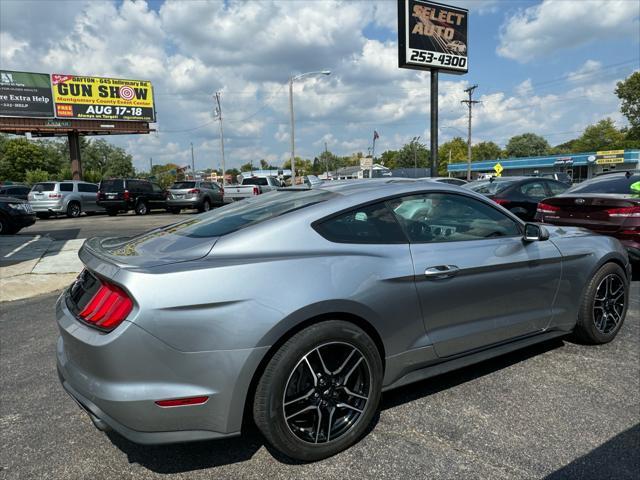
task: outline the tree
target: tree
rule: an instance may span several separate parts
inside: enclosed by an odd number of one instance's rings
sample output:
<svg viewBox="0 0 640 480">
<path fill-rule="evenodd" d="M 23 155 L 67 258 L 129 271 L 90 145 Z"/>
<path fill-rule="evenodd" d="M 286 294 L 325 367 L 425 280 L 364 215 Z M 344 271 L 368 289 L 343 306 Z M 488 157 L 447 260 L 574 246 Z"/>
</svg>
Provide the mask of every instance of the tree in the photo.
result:
<svg viewBox="0 0 640 480">
<path fill-rule="evenodd" d="M 508 157 L 524 157 L 541 156 L 549 154 L 551 152 L 551 148 L 548 142 L 542 137 L 533 133 L 526 133 L 524 134 L 511 137 L 506 147 L 506 153 Z"/>
<path fill-rule="evenodd" d="M 575 151 L 584 152 L 592 152 L 600 150 L 611 150 L 620 148 L 624 148 L 625 135 L 615 127 L 614 122 L 609 118 L 607 118 L 587 127 L 581 136 L 573 142 L 573 147 Z"/>
<path fill-rule="evenodd" d="M 240 166 L 240 171 L 243 172 L 250 172 L 254 170 L 256 170 L 255 169 L 252 162 L 248 162 Z"/>
<path fill-rule="evenodd" d="M 45 148 L 38 142 L 29 141 L 25 138 L 9 139 L 4 143 L 2 153 L 0 157 L 0 180 L 24 181 L 26 177 L 26 171 L 32 171 L 41 170 L 54 175 L 59 171 L 59 165 L 55 158 L 47 157 Z"/>
<path fill-rule="evenodd" d="M 491 141 L 486 142 L 481 142 L 477 144 L 472 146 L 472 160 L 474 161 L 489 160 L 498 159 L 503 157 L 503 152 L 501 148 L 495 143 Z"/>
<path fill-rule="evenodd" d="M 429 151 L 425 145 L 417 141 L 413 141 L 404 145 L 396 154 L 394 158 L 395 162 L 395 166 L 391 167 L 385 164 L 389 168 L 414 168 L 415 165 L 418 168 L 428 168 L 430 155 Z"/>
<path fill-rule="evenodd" d="M 460 137 L 454 137 L 453 139 L 440 145 L 439 150 L 439 154 L 438 175 L 443 176 L 447 176 L 447 167 L 449 163 L 466 162 L 468 157 L 467 150 L 467 142 Z"/>
<path fill-rule="evenodd" d="M 393 169 L 397 168 L 397 163 L 396 158 L 397 160 L 398 151 L 393 150 L 389 150 L 382 153 L 379 158 L 380 163 L 389 169 Z"/>
<path fill-rule="evenodd" d="M 626 79 L 617 83 L 615 92 L 621 101 L 621 111 L 628 120 L 631 127 L 627 135 L 629 140 L 640 140 L 640 71 L 636 71 Z"/>
</svg>

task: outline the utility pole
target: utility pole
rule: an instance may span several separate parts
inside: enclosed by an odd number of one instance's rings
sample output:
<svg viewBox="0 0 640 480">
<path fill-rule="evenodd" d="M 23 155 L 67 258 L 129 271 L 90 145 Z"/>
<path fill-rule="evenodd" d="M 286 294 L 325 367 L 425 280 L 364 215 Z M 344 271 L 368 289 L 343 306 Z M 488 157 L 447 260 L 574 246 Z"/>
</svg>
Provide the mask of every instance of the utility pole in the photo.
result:
<svg viewBox="0 0 640 480">
<path fill-rule="evenodd" d="M 324 142 L 325 148 L 325 157 L 326 175 L 326 180 L 329 180 L 328 173 L 329 175 L 329 163 L 328 154 L 327 143 L 326 141 Z"/>
<path fill-rule="evenodd" d="M 420 136 L 417 136 L 412 139 L 413 152 L 414 158 L 414 178 L 417 178 L 417 156 L 416 149 L 418 140 L 419 142 Z"/>
<path fill-rule="evenodd" d="M 468 130 L 467 153 L 467 164 L 467 181 L 471 181 L 471 149 L 472 127 L 472 108 L 474 104 L 481 103 L 472 99 L 473 94 L 474 90 L 478 87 L 478 85 L 474 85 L 464 90 L 468 95 L 468 100 L 464 100 L 460 103 L 466 103 L 468 107 Z"/>
<path fill-rule="evenodd" d="M 220 130 L 220 135 L 221 157 L 222 164 L 223 188 L 226 183 L 225 155 L 224 150 L 223 125 L 223 119 L 221 105 L 220 101 L 221 97 L 220 92 L 216 92 L 215 97 L 217 106 L 216 107 L 216 114 L 218 118 L 219 122 Z"/>
<path fill-rule="evenodd" d="M 150 175 L 152 174 L 152 170 L 153 164 L 152 157 L 150 157 Z"/>
<path fill-rule="evenodd" d="M 194 156 L 193 143 L 191 143 L 191 155 L 192 171 L 192 175 L 194 181 L 195 179 L 195 169 Z"/>
<path fill-rule="evenodd" d="M 290 132 L 291 154 L 290 162 L 291 176 L 291 186 L 295 185 L 295 142 L 294 137 L 295 125 L 293 101 L 293 84 L 294 78 L 292 75 L 289 80 L 289 98 L 290 120 Z"/>
</svg>

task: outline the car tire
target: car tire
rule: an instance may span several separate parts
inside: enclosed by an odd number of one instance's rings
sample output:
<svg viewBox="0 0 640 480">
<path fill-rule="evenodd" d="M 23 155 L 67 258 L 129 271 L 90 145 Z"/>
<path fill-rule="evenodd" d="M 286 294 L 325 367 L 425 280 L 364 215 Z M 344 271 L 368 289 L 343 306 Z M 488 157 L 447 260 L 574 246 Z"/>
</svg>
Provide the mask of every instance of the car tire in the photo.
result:
<svg viewBox="0 0 640 480">
<path fill-rule="evenodd" d="M 283 344 L 275 353 L 266 366 L 257 385 L 253 406 L 254 421 L 269 443 L 277 450 L 294 459 L 302 461 L 314 461 L 329 457 L 353 445 L 365 434 L 378 408 L 381 392 L 383 373 L 382 361 L 375 343 L 364 331 L 354 324 L 344 321 L 330 320 L 313 325 L 297 333 Z"/>
<path fill-rule="evenodd" d="M 583 295 L 576 325 L 573 333 L 576 340 L 582 343 L 593 344 L 604 344 L 613 340 L 624 322 L 629 302 L 629 282 L 624 270 L 616 263 L 607 263 L 598 270 L 589 282 Z"/>
<path fill-rule="evenodd" d="M 80 204 L 77 202 L 73 201 L 68 204 L 66 212 L 66 216 L 69 218 L 76 218 L 80 216 L 82 211 L 81 208 Z"/>
<path fill-rule="evenodd" d="M 0 235 L 9 235 L 15 233 L 13 228 L 7 219 L 1 216 L 0 217 Z"/>
<path fill-rule="evenodd" d="M 205 198 L 202 203 L 202 205 L 198 208 L 199 212 L 206 212 L 210 210 L 211 208 L 211 204 L 208 198 Z"/>
<path fill-rule="evenodd" d="M 36 213 L 36 217 L 39 219 L 46 219 L 50 218 L 50 214 L 48 213 Z"/>
<path fill-rule="evenodd" d="M 107 209 L 106 211 L 108 216 L 116 216 L 118 214 L 118 210 L 116 209 Z"/>
<path fill-rule="evenodd" d="M 144 200 L 140 200 L 136 203 L 134 211 L 136 215 L 145 215 L 149 213 L 148 207 L 145 201 Z"/>
</svg>

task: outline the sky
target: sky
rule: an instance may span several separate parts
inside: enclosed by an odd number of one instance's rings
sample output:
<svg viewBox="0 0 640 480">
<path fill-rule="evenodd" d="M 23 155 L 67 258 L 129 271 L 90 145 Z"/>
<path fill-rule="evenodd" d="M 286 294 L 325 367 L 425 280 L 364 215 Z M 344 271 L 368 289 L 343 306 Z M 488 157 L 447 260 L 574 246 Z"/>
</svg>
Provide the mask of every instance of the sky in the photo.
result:
<svg viewBox="0 0 640 480">
<path fill-rule="evenodd" d="M 221 91 L 227 169 L 263 159 L 278 167 L 290 156 L 288 79 L 291 75 L 327 69 L 331 76 L 309 76 L 294 83 L 296 155 L 311 159 L 327 148 L 340 156 L 367 151 L 377 130 L 376 153 L 399 148 L 416 136 L 429 145 L 429 72 L 398 69 L 396 1 L 318 1 L 96 0 L 0 0 L 0 65 L 1 69 L 150 80 L 154 83 L 157 117 L 156 133 L 106 138 L 132 154 L 135 168 L 147 171 L 150 157 L 154 163 L 190 164 L 192 143 L 197 169 L 220 168 L 219 125 L 213 115 L 213 93 Z M 453 0 L 445 3 L 469 9 L 469 72 L 464 75 L 441 74 L 439 86 L 440 143 L 457 136 L 467 137 L 467 112 L 464 89 L 477 83 L 475 98 L 482 102 L 474 107 L 473 143 L 492 140 L 503 147 L 511 136 L 527 132 L 542 134 L 553 146 L 579 136 L 586 126 L 610 116 L 620 128 L 626 124 L 614 92 L 615 84 L 640 68 L 640 0 Z"/>
</svg>

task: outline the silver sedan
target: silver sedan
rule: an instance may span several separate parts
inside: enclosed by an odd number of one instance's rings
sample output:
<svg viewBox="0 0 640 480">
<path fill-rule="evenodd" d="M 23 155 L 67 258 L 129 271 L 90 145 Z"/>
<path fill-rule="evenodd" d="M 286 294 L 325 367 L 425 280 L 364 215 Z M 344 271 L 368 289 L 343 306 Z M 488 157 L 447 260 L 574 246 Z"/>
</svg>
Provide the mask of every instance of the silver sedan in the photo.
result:
<svg viewBox="0 0 640 480">
<path fill-rule="evenodd" d="M 113 429 L 136 443 L 182 442 L 239 435 L 245 418 L 250 416 L 270 444 L 292 458 L 308 461 L 324 458 L 352 445 L 366 432 L 378 407 L 381 392 L 569 333 L 581 341 L 598 344 L 612 341 L 623 324 L 629 300 L 630 263 L 618 240 L 579 229 L 524 223 L 502 207 L 469 190 L 441 183 L 404 180 L 370 180 L 358 182 L 329 182 L 312 189 L 284 189 L 240 202 L 131 238 L 91 239 L 79 251 L 86 269 L 57 301 L 58 342 L 57 365 L 62 385 L 101 430 Z"/>
</svg>

